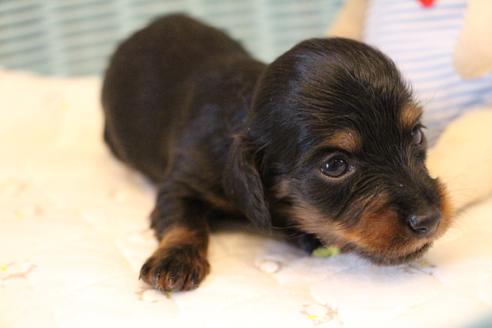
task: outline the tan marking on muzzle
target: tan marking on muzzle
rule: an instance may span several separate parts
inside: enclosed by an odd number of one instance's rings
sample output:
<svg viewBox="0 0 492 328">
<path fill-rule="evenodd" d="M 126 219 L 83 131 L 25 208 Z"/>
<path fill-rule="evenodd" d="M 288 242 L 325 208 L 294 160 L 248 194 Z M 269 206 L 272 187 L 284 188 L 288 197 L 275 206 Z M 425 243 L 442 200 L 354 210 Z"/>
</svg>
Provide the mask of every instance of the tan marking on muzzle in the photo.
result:
<svg viewBox="0 0 492 328">
<path fill-rule="evenodd" d="M 315 235 L 326 244 L 331 244 L 340 247 L 351 244 L 369 253 L 390 259 L 405 256 L 420 249 L 443 234 L 449 226 L 451 214 L 444 188 L 440 184 L 441 206 L 441 222 L 437 232 L 428 238 L 413 238 L 405 232 L 405 227 L 400 221 L 397 213 L 387 205 L 387 195 L 382 194 L 371 200 L 371 204 L 365 209 L 358 222 L 352 226 L 343 226 L 343 219 L 340 224 L 334 222 L 324 215 L 316 208 L 306 202 L 297 200 L 291 209 L 290 215 L 295 221 L 300 229 Z M 354 203 L 353 206 L 362 206 L 362 202 L 358 205 Z"/>
</svg>

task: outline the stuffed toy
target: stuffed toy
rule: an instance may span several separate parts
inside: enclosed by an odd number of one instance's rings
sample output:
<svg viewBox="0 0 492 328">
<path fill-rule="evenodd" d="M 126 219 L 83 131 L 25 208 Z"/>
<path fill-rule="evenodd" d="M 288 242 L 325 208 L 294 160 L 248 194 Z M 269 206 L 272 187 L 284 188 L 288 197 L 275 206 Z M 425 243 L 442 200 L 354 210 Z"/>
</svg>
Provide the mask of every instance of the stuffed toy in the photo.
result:
<svg viewBox="0 0 492 328">
<path fill-rule="evenodd" d="M 432 175 L 438 176 L 447 184 L 455 209 L 460 210 L 492 193 L 492 43 L 490 39 L 492 32 L 492 0 L 347 0 L 329 31 L 329 35 L 351 38 L 366 42 L 378 48 L 394 60 L 405 78 L 410 82 L 415 93 L 424 108 L 423 122 L 426 127 L 430 148 L 427 165 Z"/>
</svg>

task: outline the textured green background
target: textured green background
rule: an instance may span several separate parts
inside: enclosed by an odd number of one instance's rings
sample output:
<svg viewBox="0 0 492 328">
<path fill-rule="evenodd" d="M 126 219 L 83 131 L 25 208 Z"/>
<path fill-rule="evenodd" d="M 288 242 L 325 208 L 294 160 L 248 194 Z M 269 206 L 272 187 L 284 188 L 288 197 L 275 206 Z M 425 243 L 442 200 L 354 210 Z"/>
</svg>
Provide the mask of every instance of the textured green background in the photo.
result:
<svg viewBox="0 0 492 328">
<path fill-rule="evenodd" d="M 239 40 L 254 54 L 262 60 L 269 61 L 302 39 L 323 35 L 344 0 L 43 0 L 0 0 L 0 66 L 17 69 L 29 70 L 45 74 L 62 75 L 77 75 L 100 74 L 106 65 L 107 58 L 119 40 L 146 24 L 153 17 L 172 12 L 185 12 L 226 30 Z"/>
</svg>

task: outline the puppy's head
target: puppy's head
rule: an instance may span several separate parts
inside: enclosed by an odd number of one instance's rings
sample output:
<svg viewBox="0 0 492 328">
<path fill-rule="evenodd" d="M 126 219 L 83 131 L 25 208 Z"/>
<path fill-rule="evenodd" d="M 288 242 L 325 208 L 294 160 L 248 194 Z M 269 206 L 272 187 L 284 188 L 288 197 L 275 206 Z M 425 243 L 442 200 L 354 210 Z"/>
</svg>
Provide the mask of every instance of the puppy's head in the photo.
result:
<svg viewBox="0 0 492 328">
<path fill-rule="evenodd" d="M 250 219 L 260 225 L 268 225 L 271 221 L 270 213 L 274 212 L 286 216 L 290 224 L 317 237 L 322 242 L 353 250 L 378 263 L 400 263 L 420 256 L 450 224 L 450 212 L 444 189 L 440 182 L 430 177 L 425 166 L 426 142 L 420 121 L 422 112 L 392 61 L 378 51 L 359 42 L 336 38 L 332 39 L 313 39 L 300 43 L 268 66 L 259 82 L 245 133 L 234 140 L 225 177 L 226 190 Z"/>
</svg>

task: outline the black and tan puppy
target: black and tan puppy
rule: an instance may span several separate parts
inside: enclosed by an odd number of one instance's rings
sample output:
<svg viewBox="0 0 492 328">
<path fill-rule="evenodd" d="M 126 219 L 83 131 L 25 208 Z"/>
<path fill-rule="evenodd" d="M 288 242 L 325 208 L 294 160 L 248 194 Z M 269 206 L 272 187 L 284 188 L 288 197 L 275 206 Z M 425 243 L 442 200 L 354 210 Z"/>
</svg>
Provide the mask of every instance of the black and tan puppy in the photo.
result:
<svg viewBox="0 0 492 328">
<path fill-rule="evenodd" d="M 378 51 L 361 43 L 344 39 L 313 39 L 302 42 L 268 65 L 255 60 L 236 42 L 220 31 L 182 15 L 175 15 L 159 19 L 121 44 L 113 56 L 104 81 L 102 98 L 105 115 L 105 139 L 115 156 L 159 185 L 158 199 L 150 219 L 161 245 L 141 268 L 141 278 L 159 290 L 188 290 L 196 287 L 210 271 L 207 259 L 208 220 L 222 212 L 230 215 L 241 214 L 260 227 L 284 229 L 297 236 L 308 248 L 323 244 L 337 245 L 348 251 L 354 251 L 378 263 L 389 264 L 405 262 L 420 255 L 446 230 L 450 222 L 449 211 L 443 187 L 428 175 L 425 165 L 426 143 L 420 122 L 421 111 L 391 60 Z"/>
</svg>

